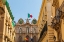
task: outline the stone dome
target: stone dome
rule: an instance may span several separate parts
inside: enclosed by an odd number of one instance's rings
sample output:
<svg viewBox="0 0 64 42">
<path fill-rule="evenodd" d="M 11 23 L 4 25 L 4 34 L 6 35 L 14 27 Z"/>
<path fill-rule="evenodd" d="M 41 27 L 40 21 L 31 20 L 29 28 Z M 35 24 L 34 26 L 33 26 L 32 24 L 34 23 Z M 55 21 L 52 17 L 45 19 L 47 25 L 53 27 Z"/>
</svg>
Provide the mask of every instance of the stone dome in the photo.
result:
<svg viewBox="0 0 64 42">
<path fill-rule="evenodd" d="M 36 24 L 37 22 L 38 21 L 34 18 L 32 21 L 32 24 Z"/>
<path fill-rule="evenodd" d="M 18 21 L 19 25 L 20 24 L 24 23 L 24 21 L 21 17 Z"/>
</svg>

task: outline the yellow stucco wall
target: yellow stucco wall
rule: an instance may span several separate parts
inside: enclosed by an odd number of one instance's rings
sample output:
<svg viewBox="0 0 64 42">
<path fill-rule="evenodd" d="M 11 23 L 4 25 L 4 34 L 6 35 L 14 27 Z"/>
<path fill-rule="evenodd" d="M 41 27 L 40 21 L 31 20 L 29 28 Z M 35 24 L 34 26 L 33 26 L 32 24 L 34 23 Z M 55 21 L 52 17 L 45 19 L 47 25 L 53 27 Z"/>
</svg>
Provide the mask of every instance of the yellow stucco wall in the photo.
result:
<svg viewBox="0 0 64 42">
<path fill-rule="evenodd" d="M 43 23 L 43 19 L 45 22 L 43 15 L 44 17 L 46 14 L 44 13 L 46 13 L 45 9 L 46 5 L 46 0 L 42 0 L 42 4 L 39 15 L 38 20 L 38 24 L 37 22 L 39 30 L 39 31 L 40 34 L 41 32 L 43 28 L 45 23 L 46 22 Z M 41 25 L 42 23 L 43 25 L 43 26 Z M 39 38 L 40 36 L 40 35 L 39 33 Z M 42 29 L 41 29 L 41 28 L 42 28 Z"/>
<path fill-rule="evenodd" d="M 57 31 L 54 30 L 54 36 L 56 37 L 56 41 L 58 41 L 57 35 Z"/>
<path fill-rule="evenodd" d="M 59 6 L 61 6 L 61 5 L 64 0 L 59 0 Z"/>
<path fill-rule="evenodd" d="M 47 36 L 48 37 L 47 33 L 46 35 L 42 41 L 40 42 L 47 42 L 48 40 Z"/>
<path fill-rule="evenodd" d="M 52 6 L 52 18 L 51 16 L 52 20 L 55 16 L 55 7 Z"/>
<path fill-rule="evenodd" d="M 6 12 L 1 15 L 0 13 L 0 42 L 7 42 L 5 40 L 6 38 L 10 40 L 9 41 L 15 42 L 14 41 L 14 34 L 13 36 L 14 29 L 13 31 L 14 28 L 12 26 L 12 20 L 8 11 L 6 5 L 3 5 L 0 1 L 0 7 L 5 7 L 3 8 L 4 10 Z M 0 11 L 1 11 L 1 10 L 0 9 Z M 8 30 L 8 31 L 7 32 L 7 30 Z M 11 32 L 10 33 L 10 31 L 11 31 Z"/>
<path fill-rule="evenodd" d="M 60 30 L 62 34 L 61 33 L 62 37 L 61 35 L 62 38 L 60 39 L 64 40 L 64 26 L 63 22 L 64 22 L 62 18 L 61 20 L 61 30 Z M 58 3 L 59 1 L 59 7 L 58 7 L 59 9 L 62 4 L 64 0 L 57 0 Z M 56 38 L 56 41 L 58 41 L 58 38 L 57 31 L 54 30 L 54 34 Z M 57 11 L 53 11 L 53 14 L 57 14 L 55 12 Z M 56 7 L 56 6 L 55 5 L 55 7 Z M 54 9 L 53 8 L 53 10 L 54 10 Z"/>
<path fill-rule="evenodd" d="M 62 19 L 61 26 L 62 38 L 63 41 L 64 39 L 64 19 Z"/>
<path fill-rule="evenodd" d="M 54 7 L 52 3 L 52 11 L 51 11 L 51 15 L 52 17 L 51 17 L 52 19 L 55 17 L 57 11 L 55 10 L 58 9 L 62 5 L 62 3 L 64 0 L 55 0 L 57 4 L 57 6 L 54 5 Z M 38 19 L 38 26 L 39 26 L 39 30 L 40 30 L 41 23 L 43 23 L 43 22 L 41 22 L 43 18 L 42 17 L 43 17 L 43 12 L 44 12 L 44 15 L 46 11 L 44 10 L 46 6 L 46 0 L 45 1 L 43 0 L 43 3 L 42 4 L 44 4 L 44 5 L 42 5 L 43 7 L 41 7 L 40 14 Z M 63 19 L 61 24 L 61 33 L 62 33 L 62 38 L 64 40 L 64 23 L 63 22 L 64 22 L 64 20 Z M 56 37 L 56 41 L 58 41 L 58 35 L 57 35 L 57 31 L 56 30 L 53 30 L 55 38 Z M 42 42 L 46 42 L 47 39 L 46 39 L 46 37 L 42 40 Z M 60 3 L 58 4 L 58 2 Z M 42 15 L 42 16 L 41 16 Z M 52 28 L 52 27 L 51 27 Z M 41 32 L 41 31 L 40 31 Z"/>
</svg>

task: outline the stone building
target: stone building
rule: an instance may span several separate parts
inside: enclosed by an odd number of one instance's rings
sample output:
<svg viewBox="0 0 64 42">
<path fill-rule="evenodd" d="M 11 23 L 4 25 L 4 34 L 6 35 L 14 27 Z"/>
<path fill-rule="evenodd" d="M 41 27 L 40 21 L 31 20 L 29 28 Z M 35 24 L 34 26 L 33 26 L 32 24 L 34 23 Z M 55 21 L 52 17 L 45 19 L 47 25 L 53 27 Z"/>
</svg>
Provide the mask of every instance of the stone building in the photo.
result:
<svg viewBox="0 0 64 42">
<path fill-rule="evenodd" d="M 12 25 L 12 21 L 14 20 L 13 15 L 9 12 L 11 12 L 8 2 L 4 0 L 0 0 L 0 42 L 14 42 L 14 27 Z M 12 15 L 12 16 L 11 17 L 11 15 Z"/>
<path fill-rule="evenodd" d="M 57 42 L 64 42 L 64 0 L 53 0 L 53 3 L 52 6 L 54 7 L 55 10 L 55 14 L 52 16 L 54 18 L 52 19 L 52 27 L 53 27 L 54 31 L 56 31 L 54 33 L 55 38 L 54 37 L 55 41 L 57 41 Z M 54 16 L 54 17 L 53 16 Z"/>
<path fill-rule="evenodd" d="M 39 19 L 38 19 L 38 29 L 39 29 L 39 41 L 38 42 L 64 42 L 64 31 L 63 30 L 64 30 L 64 24 L 63 24 L 64 22 L 63 22 L 64 20 L 63 19 L 64 18 L 64 15 L 63 14 L 64 14 L 64 0 L 43 0 L 43 2 L 42 2 L 42 6 L 41 6 L 40 15 L 39 15 Z M 46 19 L 46 20 L 43 20 L 43 19 Z M 47 28 L 44 30 L 44 28 Z M 44 22 L 43 22 L 44 21 Z M 46 24 L 47 24 L 47 25 Z M 46 26 L 45 25 L 46 25 Z"/>
<path fill-rule="evenodd" d="M 15 42 L 37 42 L 38 40 L 38 31 L 37 20 L 35 19 L 34 18 L 30 24 L 29 20 L 31 19 L 26 19 L 26 24 L 22 18 L 20 18 L 16 24 L 15 29 L 15 35 L 16 33 L 15 38 Z"/>
</svg>

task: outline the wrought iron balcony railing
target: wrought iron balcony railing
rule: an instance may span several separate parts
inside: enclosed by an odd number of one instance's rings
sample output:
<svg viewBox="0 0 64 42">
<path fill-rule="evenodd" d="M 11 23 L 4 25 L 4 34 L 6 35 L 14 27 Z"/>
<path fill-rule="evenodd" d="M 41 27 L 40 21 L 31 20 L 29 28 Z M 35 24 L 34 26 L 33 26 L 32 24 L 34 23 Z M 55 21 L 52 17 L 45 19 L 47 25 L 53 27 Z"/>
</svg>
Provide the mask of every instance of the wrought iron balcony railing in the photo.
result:
<svg viewBox="0 0 64 42">
<path fill-rule="evenodd" d="M 56 15 L 53 19 L 52 22 L 51 22 L 53 27 L 57 24 L 61 23 L 60 22 L 60 20 L 62 13 L 61 15 L 62 11 L 58 10 L 57 11 Z"/>
<path fill-rule="evenodd" d="M 47 32 L 47 22 L 42 30 L 41 34 L 40 35 L 40 39 L 46 30 Z"/>
</svg>

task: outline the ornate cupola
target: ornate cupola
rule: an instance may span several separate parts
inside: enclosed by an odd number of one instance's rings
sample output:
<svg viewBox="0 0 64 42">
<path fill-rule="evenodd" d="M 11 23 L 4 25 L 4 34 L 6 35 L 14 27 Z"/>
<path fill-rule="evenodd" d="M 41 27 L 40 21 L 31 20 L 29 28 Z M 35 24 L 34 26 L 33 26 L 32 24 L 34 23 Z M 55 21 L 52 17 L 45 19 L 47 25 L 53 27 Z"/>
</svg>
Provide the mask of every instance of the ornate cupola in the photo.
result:
<svg viewBox="0 0 64 42">
<path fill-rule="evenodd" d="M 21 17 L 18 21 L 19 24 L 23 24 L 24 22 L 24 21 Z"/>
<path fill-rule="evenodd" d="M 37 22 L 38 21 L 34 18 L 32 21 L 32 24 L 36 24 Z"/>
</svg>

